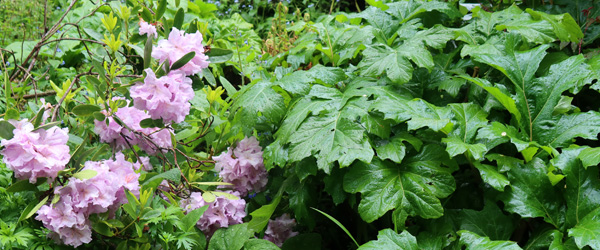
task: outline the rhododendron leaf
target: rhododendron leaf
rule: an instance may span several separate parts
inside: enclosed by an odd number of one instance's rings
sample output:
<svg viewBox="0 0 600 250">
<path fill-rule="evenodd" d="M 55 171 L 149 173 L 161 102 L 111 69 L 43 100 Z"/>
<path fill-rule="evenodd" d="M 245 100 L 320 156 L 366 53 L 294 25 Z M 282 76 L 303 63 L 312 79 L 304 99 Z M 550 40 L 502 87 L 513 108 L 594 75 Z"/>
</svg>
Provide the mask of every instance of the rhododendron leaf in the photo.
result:
<svg viewBox="0 0 600 250">
<path fill-rule="evenodd" d="M 460 245 L 465 246 L 467 250 L 487 249 L 492 250 L 521 250 L 521 249 L 516 242 L 508 241 L 492 241 L 487 237 L 483 237 L 471 232 L 466 230 L 462 230 L 457 233 L 460 235 Z"/>
<path fill-rule="evenodd" d="M 164 13 L 165 13 L 167 6 L 167 0 L 160 0 L 158 3 L 158 5 L 155 14 L 155 19 L 156 21 L 160 20 Z M 147 7 L 141 7 L 144 9 Z M 149 23 L 149 20 L 145 20 L 148 21 Z"/>
<path fill-rule="evenodd" d="M 196 52 L 192 51 L 183 56 L 172 64 L 170 68 L 170 71 L 176 70 L 182 67 L 186 64 L 196 56 Z"/>
<path fill-rule="evenodd" d="M 194 232 L 193 228 L 200 219 L 204 212 L 208 209 L 209 205 L 206 205 L 187 213 L 181 220 L 182 226 L 182 228 L 180 228 L 186 232 Z"/>
<path fill-rule="evenodd" d="M 90 104 L 82 104 L 77 106 L 76 106 L 71 110 L 75 115 L 80 116 L 87 116 L 91 115 L 95 112 L 97 112 L 101 110 L 102 109 L 98 106 Z"/>
<path fill-rule="evenodd" d="M 149 188 L 155 188 L 161 183 L 163 179 L 166 179 L 175 182 L 176 184 L 180 183 L 181 173 L 180 169 L 176 168 L 172 169 L 164 172 L 153 176 L 144 181 L 142 185 L 144 189 Z"/>
<path fill-rule="evenodd" d="M 87 169 L 74 174 L 73 177 L 78 178 L 76 179 L 85 180 L 90 179 L 94 177 L 98 174 L 95 170 Z"/>
<path fill-rule="evenodd" d="M 149 36 L 151 35 L 147 36 L 147 39 L 145 44 L 143 58 L 144 68 L 148 68 L 151 66 L 152 60 L 151 53 L 152 55 L 153 46 L 153 42 L 152 44 L 153 38 L 153 36 Z"/>
<path fill-rule="evenodd" d="M 23 220 L 25 220 L 29 218 L 35 214 L 47 201 L 49 196 L 47 196 L 39 202 L 33 207 L 32 207 L 30 211 L 23 211 L 23 214 L 27 214 L 23 217 Z"/>
<path fill-rule="evenodd" d="M 3 120 L 0 120 L 0 138 L 1 136 L 4 140 L 5 139 L 9 140 L 13 138 L 13 130 L 15 129 L 14 125 L 13 125 L 7 121 Z"/>
<path fill-rule="evenodd" d="M 358 250 L 390 250 L 394 249 L 401 250 L 416 250 L 420 249 L 417 243 L 417 239 L 413 236 L 407 231 L 404 231 L 400 234 L 398 234 L 391 229 L 384 229 L 378 232 L 377 240 L 373 240 L 366 243 L 359 247 Z"/>
<path fill-rule="evenodd" d="M 11 185 L 10 187 L 6 188 L 6 192 L 12 192 L 31 191 L 38 191 L 38 189 L 36 185 L 29 182 L 29 180 L 19 180 Z"/>
<path fill-rule="evenodd" d="M 228 49 L 216 48 L 211 48 L 210 51 L 206 52 L 206 55 L 209 56 L 209 60 L 211 64 L 219 63 L 223 63 L 229 61 L 233 56 L 233 51 Z"/>
<path fill-rule="evenodd" d="M 247 241 L 246 241 L 244 245 L 244 249 L 247 250 L 279 250 L 280 248 L 276 245 L 270 241 L 262 239 L 251 239 Z"/>
<path fill-rule="evenodd" d="M 15 109 L 9 108 L 11 109 L 6 110 L 4 117 L 5 120 L 19 120 L 20 118 L 20 112 Z"/>
<path fill-rule="evenodd" d="M 217 230 L 213 235 L 210 241 L 208 246 L 208 250 L 240 250 L 248 239 L 254 235 L 254 231 L 247 229 L 248 223 L 232 225 L 227 228 L 222 228 Z"/>
<path fill-rule="evenodd" d="M 184 8 L 179 8 L 174 17 L 173 23 L 173 27 L 178 29 L 182 29 L 181 28 L 183 24 L 185 13 L 183 9 Z"/>
<path fill-rule="evenodd" d="M 248 223 L 248 228 L 256 232 L 261 232 L 268 223 L 273 213 L 277 207 L 281 200 L 281 195 L 278 195 L 270 204 L 264 205 L 250 213 L 252 219 Z"/>
<path fill-rule="evenodd" d="M 106 117 L 103 113 L 99 112 L 96 112 L 92 113 L 92 114 L 95 120 L 99 121 L 103 121 L 107 118 Z"/>
<path fill-rule="evenodd" d="M 387 161 L 381 161 L 376 158 L 369 164 L 358 162 L 354 163 L 344 178 L 344 190 L 351 193 L 361 192 L 362 196 L 358 209 L 362 219 L 367 222 L 371 222 L 382 216 L 388 211 L 394 209 L 404 211 L 409 215 L 416 215 L 426 218 L 437 218 L 443 215 L 443 208 L 439 199 L 447 196 L 455 190 L 455 182 L 450 169 L 441 166 L 445 153 L 444 149 L 436 145 L 426 145 L 419 154 L 404 158 L 402 164 L 397 164 Z"/>
<path fill-rule="evenodd" d="M 32 124 L 33 124 L 34 128 L 38 127 L 42 122 L 44 112 L 46 111 L 44 107 L 42 107 L 37 113 Z"/>
<path fill-rule="evenodd" d="M 110 237 L 114 236 L 114 233 L 110 227 L 105 223 L 102 222 L 104 221 L 100 221 L 98 222 L 92 223 L 92 227 L 94 231 L 102 235 Z"/>
<path fill-rule="evenodd" d="M 157 119 L 147 118 L 140 121 L 140 126 L 143 128 L 164 128 L 164 123 L 162 119 Z"/>
</svg>

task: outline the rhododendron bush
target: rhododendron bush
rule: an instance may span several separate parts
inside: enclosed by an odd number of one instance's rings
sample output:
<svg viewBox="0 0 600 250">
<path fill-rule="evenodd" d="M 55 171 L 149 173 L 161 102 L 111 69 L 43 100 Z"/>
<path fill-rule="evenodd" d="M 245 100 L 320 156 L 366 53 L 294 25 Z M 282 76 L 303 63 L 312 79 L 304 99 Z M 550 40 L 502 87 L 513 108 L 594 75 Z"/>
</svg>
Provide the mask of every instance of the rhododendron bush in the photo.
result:
<svg viewBox="0 0 600 250">
<path fill-rule="evenodd" d="M 600 2 L 592 1 L 480 1 L 477 5 L 459 1 L 263 1 L 259 0 L 211 1 L 94 1 L 48 0 L 41 34 L 26 41 L 16 41 L 0 49 L 0 159 L 0 249 L 340 249 L 600 249 L 599 109 L 600 45 Z"/>
</svg>

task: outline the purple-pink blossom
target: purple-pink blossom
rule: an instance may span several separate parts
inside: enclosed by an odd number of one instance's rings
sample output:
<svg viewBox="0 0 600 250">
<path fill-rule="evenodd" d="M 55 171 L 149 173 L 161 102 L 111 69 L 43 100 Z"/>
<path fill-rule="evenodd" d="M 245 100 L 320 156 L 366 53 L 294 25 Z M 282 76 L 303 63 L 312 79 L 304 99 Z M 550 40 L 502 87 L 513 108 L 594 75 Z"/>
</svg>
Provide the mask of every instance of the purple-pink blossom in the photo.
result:
<svg viewBox="0 0 600 250">
<path fill-rule="evenodd" d="M 173 28 L 169 35 L 168 40 L 160 40 L 157 46 L 153 48 L 152 57 L 158 59 L 161 64 L 168 59 L 170 63 L 170 66 L 185 55 L 193 51 L 196 55 L 191 60 L 178 70 L 182 72 L 186 75 L 192 75 L 201 72 L 202 68 L 207 68 L 209 64 L 208 57 L 204 53 L 204 48 L 202 44 L 203 37 L 201 33 L 197 31 L 196 33 L 190 34 L 186 34 L 176 28 Z"/>
<path fill-rule="evenodd" d="M 45 227 L 54 232 L 49 236 L 74 247 L 91 241 L 91 224 L 88 219 L 91 214 L 108 212 L 112 215 L 121 204 L 127 203 L 125 192 L 128 190 L 135 195 L 139 195 L 139 175 L 133 170 L 140 167 L 140 163 L 132 163 L 126 160 L 122 153 L 118 152 L 113 160 L 106 160 L 98 162 L 87 161 L 82 170 L 92 170 L 97 173 L 94 177 L 83 180 L 71 177 L 65 186 L 58 186 L 54 188 L 54 195 L 61 197 L 56 204 L 43 205 L 37 212 L 36 219 L 42 221 Z"/>
<path fill-rule="evenodd" d="M 158 38 L 158 36 L 157 31 L 155 26 L 144 21 L 145 20 L 140 20 L 139 25 L 139 35 L 142 35 L 147 34 L 148 37 L 155 36 L 153 37 Z"/>
<path fill-rule="evenodd" d="M 212 158 L 215 160 L 215 170 L 219 172 L 219 176 L 226 182 L 233 184 L 233 188 L 243 196 L 247 195 L 251 191 L 261 191 L 268 182 L 267 174 L 262 157 L 263 153 L 258 141 L 255 137 L 249 137 L 240 141 L 235 149 L 228 148 L 227 152 L 224 152 L 220 155 Z"/>
<path fill-rule="evenodd" d="M 95 126 L 94 131 L 100 136 L 100 140 L 110 144 L 117 150 L 121 150 L 129 148 L 128 142 L 132 146 L 137 145 L 143 150 L 152 155 L 156 154 L 159 148 L 170 148 L 172 145 L 171 136 L 169 130 L 165 129 L 160 130 L 157 128 L 143 128 L 139 125 L 141 121 L 151 117 L 146 112 L 132 107 L 121 107 L 114 113 L 128 128 L 121 126 L 110 116 L 106 118 L 109 121 L 107 126 L 106 121 L 101 121 L 95 120 Z M 139 133 L 137 134 L 131 131 L 132 130 Z M 105 111 L 102 112 L 106 115 Z"/>
<path fill-rule="evenodd" d="M 269 220 L 268 226 L 265 234 L 264 239 L 272 242 L 278 246 L 281 247 L 286 240 L 294 236 L 298 235 L 298 232 L 293 231 L 293 229 L 296 225 L 296 220 L 290 218 L 289 214 L 284 214 L 278 218 L 274 220 Z"/>
<path fill-rule="evenodd" d="M 163 119 L 164 123 L 175 122 L 177 123 L 182 122 L 189 113 L 191 106 L 189 102 L 195 94 L 192 88 L 192 80 L 188 78 L 184 75 L 177 71 L 171 71 L 168 75 L 157 78 L 154 72 L 150 69 L 145 69 L 147 75 L 143 82 L 131 87 L 130 94 L 133 99 L 135 107 L 142 110 L 147 110 L 150 116 L 154 119 Z"/>
<path fill-rule="evenodd" d="M 34 126 L 26 120 L 16 121 L 12 120 L 8 121 L 16 127 L 13 131 L 14 136 L 11 140 L 2 139 L 0 143 L 4 148 L 0 153 L 3 155 L 3 160 L 8 168 L 14 171 L 16 178 L 21 179 L 29 179 L 29 183 L 36 183 L 38 177 L 46 177 L 52 180 L 56 177 L 59 171 L 64 169 L 70 159 L 69 148 L 66 144 L 68 140 L 68 130 L 65 128 L 59 128 L 55 126 L 48 129 L 39 129 L 34 131 Z"/>
<path fill-rule="evenodd" d="M 242 219 L 246 216 L 245 210 L 246 202 L 242 199 L 237 199 L 233 200 L 222 196 L 216 196 L 215 201 L 210 203 L 208 208 L 197 223 L 197 227 L 201 230 L 208 236 L 212 235 L 217 229 L 227 227 L 231 225 L 243 223 Z M 180 205 L 186 213 L 201 207 L 207 204 L 202 197 L 202 193 L 198 192 L 192 192 L 189 198 L 183 199 L 181 200 Z M 239 193 L 234 191 L 223 191 L 238 197 L 239 197 Z"/>
</svg>

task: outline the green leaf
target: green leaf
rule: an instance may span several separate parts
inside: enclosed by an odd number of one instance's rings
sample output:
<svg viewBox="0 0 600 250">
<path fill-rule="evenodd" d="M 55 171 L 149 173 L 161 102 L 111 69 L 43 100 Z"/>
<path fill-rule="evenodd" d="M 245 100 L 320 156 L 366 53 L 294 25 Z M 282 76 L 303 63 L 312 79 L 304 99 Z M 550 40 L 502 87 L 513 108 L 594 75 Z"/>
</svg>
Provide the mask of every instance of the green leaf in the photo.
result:
<svg viewBox="0 0 600 250">
<path fill-rule="evenodd" d="M 280 248 L 276 245 L 270 241 L 262 239 L 251 239 L 247 241 L 246 241 L 244 245 L 244 249 L 247 250 L 279 250 Z"/>
<path fill-rule="evenodd" d="M 33 122 L 34 129 L 35 128 L 37 128 L 42 122 L 44 112 L 46 111 L 44 107 L 42 107 L 37 113 Z"/>
<path fill-rule="evenodd" d="M 553 225 L 557 228 L 561 228 L 565 220 L 564 216 L 565 212 L 564 202 L 561 196 L 555 194 L 562 192 L 558 187 L 554 187 L 547 177 L 547 171 L 544 162 L 538 158 L 535 158 L 526 165 L 519 164 L 519 166 L 511 169 L 508 173 L 511 184 L 510 189 L 500 195 L 500 199 L 504 202 L 506 210 L 526 218 L 542 217 L 547 222 Z"/>
<path fill-rule="evenodd" d="M 446 150 L 451 158 L 457 155 L 462 154 L 468 151 L 472 156 L 476 160 L 480 160 L 487 151 L 485 145 L 479 143 L 477 144 L 470 144 L 463 142 L 460 137 L 452 136 L 447 138 L 443 138 L 441 141 L 447 144 Z"/>
<path fill-rule="evenodd" d="M 98 106 L 90 104 L 82 104 L 77 106 L 76 106 L 71 110 L 75 115 L 80 116 L 87 116 L 91 115 L 95 112 L 97 112 L 101 110 L 102 109 Z"/>
<path fill-rule="evenodd" d="M 560 249 L 565 249 L 562 241 L 563 237 L 563 233 L 558 230 L 554 229 L 548 229 L 546 230 L 539 230 L 536 234 L 531 236 L 530 239 L 525 246 L 525 249 L 538 250 L 542 250 L 551 249 L 555 250 Z"/>
<path fill-rule="evenodd" d="M 568 230 L 568 235 L 574 238 L 576 243 L 579 248 L 582 248 L 588 245 L 593 249 L 600 249 L 600 241 L 597 239 L 600 239 L 600 208 L 596 208 L 580 220 L 576 226 Z"/>
<path fill-rule="evenodd" d="M 208 246 L 208 250 L 237 250 L 241 249 L 249 238 L 253 236 L 254 232 L 248 229 L 246 223 L 242 224 L 232 225 L 227 228 L 222 228 L 217 230 L 212 236 Z"/>
<path fill-rule="evenodd" d="M 161 119 L 157 119 L 147 118 L 140 121 L 140 127 L 145 128 L 162 128 L 165 126 L 163 121 L 161 117 Z"/>
<path fill-rule="evenodd" d="M 376 151 L 379 159 L 383 160 L 388 159 L 396 163 L 401 163 L 401 162 L 405 155 L 406 147 L 403 143 L 404 139 L 398 136 L 394 136 L 389 140 L 382 140 L 378 142 L 375 146 Z"/>
<path fill-rule="evenodd" d="M 150 67 L 152 63 L 152 59 L 151 55 L 152 53 L 153 45 L 152 40 L 153 42 L 153 36 L 149 35 L 148 34 L 145 44 L 143 58 L 144 68 L 148 68 Z"/>
<path fill-rule="evenodd" d="M 183 9 L 184 8 L 179 8 L 174 17 L 173 26 L 174 28 L 181 29 L 181 28 L 183 24 L 185 13 Z"/>
<path fill-rule="evenodd" d="M 584 168 L 577 157 L 584 148 L 577 148 L 573 149 L 563 149 L 559 156 L 552 160 L 552 164 L 560 169 L 565 176 L 566 184 L 566 190 L 563 191 L 567 206 L 566 217 L 566 227 L 570 228 L 580 223 L 584 217 L 600 206 L 600 181 L 598 178 L 598 167 L 592 167 Z"/>
<path fill-rule="evenodd" d="M 387 95 L 380 97 L 369 107 L 383 113 L 386 119 L 392 119 L 397 122 L 403 122 L 408 120 L 408 130 L 415 130 L 424 127 L 428 127 L 435 131 L 445 131 L 447 134 L 452 128 L 451 118 L 453 117 L 452 111 L 446 107 L 438 107 L 423 100 L 417 99 L 409 101 L 402 97 L 398 96 Z"/>
<path fill-rule="evenodd" d="M 184 66 L 197 55 L 196 54 L 194 51 L 191 51 L 183 56 L 172 64 L 170 68 L 170 71 L 176 70 Z"/>
<path fill-rule="evenodd" d="M 510 184 L 509 180 L 504 174 L 500 173 L 496 167 L 489 165 L 481 163 L 477 161 L 472 164 L 480 171 L 480 175 L 484 182 L 488 184 L 498 191 L 504 191 L 504 187 Z"/>
<path fill-rule="evenodd" d="M 461 75 L 461 77 L 472 82 L 481 87 L 485 90 L 500 102 L 514 117 L 519 124 L 521 120 L 521 114 L 518 109 L 514 100 L 514 99 L 509 96 L 508 93 L 504 93 L 500 88 L 495 87 L 488 81 L 484 79 L 479 78 L 475 78 L 465 75 Z"/>
<path fill-rule="evenodd" d="M 26 180 L 20 180 L 12 184 L 10 187 L 6 188 L 6 192 L 12 192 L 31 191 L 38 191 L 37 185 L 30 183 L 28 179 L 24 179 Z"/>
<path fill-rule="evenodd" d="M 446 197 L 455 190 L 455 182 L 448 169 L 440 166 L 442 159 L 445 154 L 441 146 L 427 145 L 422 150 L 420 154 L 406 158 L 401 165 L 381 161 L 376 158 L 369 164 L 361 162 L 356 162 L 344 178 L 344 190 L 351 193 L 363 193 L 358 209 L 362 219 L 367 222 L 371 222 L 382 216 L 389 210 L 403 211 L 409 215 L 417 215 L 423 218 L 437 218 L 443 215 L 443 208 L 438 198 Z"/>
<path fill-rule="evenodd" d="M 18 110 L 10 108 L 11 109 L 6 110 L 4 118 L 6 120 L 20 120 L 20 114 Z"/>
<path fill-rule="evenodd" d="M 471 232 L 464 230 L 462 230 L 457 233 L 460 235 L 460 244 L 466 247 L 467 250 L 485 249 L 490 250 L 521 250 L 517 243 L 510 241 L 492 241 L 487 237 L 483 237 Z"/>
<path fill-rule="evenodd" d="M 4 120 L 0 120 L 0 137 L 4 138 L 4 139 L 8 140 L 12 139 L 13 135 L 13 130 L 16 128 L 9 122 Z"/>
<path fill-rule="evenodd" d="M 167 6 L 167 0 L 160 0 L 157 7 L 155 14 L 155 19 L 156 21 L 160 20 L 164 13 L 165 13 Z M 143 6 L 142 8 L 144 8 Z"/>
<path fill-rule="evenodd" d="M 553 15 L 538 11 L 535 11 L 531 9 L 527 9 L 526 12 L 532 16 L 534 20 L 543 20 L 549 22 L 551 25 L 555 35 L 562 41 L 567 42 L 572 42 L 576 43 L 580 41 L 584 36 L 583 32 L 582 32 L 580 27 L 577 23 L 568 12 L 560 15 Z"/>
<path fill-rule="evenodd" d="M 406 231 L 403 231 L 400 235 L 390 229 L 384 229 L 378 232 L 377 240 L 368 242 L 365 244 L 359 247 L 359 250 L 416 250 L 420 249 L 417 243 L 416 238 Z"/>
<path fill-rule="evenodd" d="M 248 229 L 257 232 L 261 232 L 267 225 L 271 217 L 278 205 L 281 200 L 281 196 L 279 194 L 270 204 L 264 205 L 250 213 L 252 217 L 248 224 Z"/>
<path fill-rule="evenodd" d="M 24 210 L 24 214 L 27 212 L 26 215 L 21 219 L 25 220 L 29 218 L 35 214 L 47 201 L 49 196 L 46 196 L 45 198 L 40 201 L 40 202 L 29 211 L 25 211 Z"/>
<path fill-rule="evenodd" d="M 74 174 L 73 177 L 74 177 L 81 180 L 85 180 L 90 179 L 96 176 L 98 173 L 94 170 L 86 169 L 88 170 L 83 170 L 79 172 Z"/>
<path fill-rule="evenodd" d="M 360 246 L 359 245 L 352 235 L 338 220 L 326 213 L 315 208 L 310 207 L 314 210 L 320 213 L 326 217 L 333 222 L 345 232 L 355 244 L 356 246 Z"/>
<path fill-rule="evenodd" d="M 223 63 L 229 61 L 233 56 L 233 51 L 231 50 L 219 48 L 211 48 L 209 52 L 204 53 L 208 56 L 209 56 L 209 60 L 211 64 L 219 63 Z"/>
<path fill-rule="evenodd" d="M 584 168 L 586 168 L 590 166 L 594 166 L 600 164 L 600 148 L 584 148 L 586 149 L 582 150 L 578 157 L 581 161 Z"/>
<path fill-rule="evenodd" d="M 255 84 L 243 87 L 238 93 L 232 105 L 231 109 L 241 114 L 240 119 L 244 122 L 243 126 L 247 128 L 253 128 L 258 121 L 264 117 L 270 124 L 279 124 L 285 115 L 286 107 L 283 97 L 273 89 L 274 84 L 267 81 L 261 81 Z"/>
<path fill-rule="evenodd" d="M 494 201 L 489 200 L 485 200 L 484 208 L 480 211 L 468 209 L 462 209 L 455 217 L 460 230 L 466 230 L 478 235 L 483 236 L 492 240 L 506 240 L 510 238 L 514 230 L 515 226 L 513 217 L 505 215 L 501 209 L 496 205 Z"/>
<path fill-rule="evenodd" d="M 145 182 L 141 185 L 145 188 L 156 188 L 164 178 L 179 184 L 181 176 L 181 172 L 179 168 L 174 168 L 172 169 L 164 172 L 154 176 L 144 181 Z"/>
<path fill-rule="evenodd" d="M 560 116 L 560 118 L 554 118 L 551 120 L 546 120 L 544 124 L 542 124 L 538 127 L 534 128 L 534 132 L 540 144 L 555 147 L 566 147 L 572 143 L 574 138 L 579 137 L 591 140 L 597 140 L 597 136 L 600 131 L 600 113 L 592 111 L 588 111 L 584 113 L 580 113 L 564 115 Z"/>
<path fill-rule="evenodd" d="M 456 7 L 452 6 L 452 4 L 445 2 L 428 1 L 424 2 L 418 1 L 399 1 L 386 4 L 390 7 L 386 12 L 391 14 L 400 19 L 402 23 L 406 22 L 412 19 L 417 17 L 421 14 L 426 12 L 430 12 L 437 11 L 443 13 L 447 15 L 451 18 L 456 18 L 462 16 Z"/>
<path fill-rule="evenodd" d="M 189 232 L 192 231 L 193 233 L 193 230 L 192 230 L 203 214 L 208 208 L 209 205 L 206 205 L 187 213 L 181 220 L 183 228 L 181 229 L 185 231 L 185 232 Z"/>
</svg>

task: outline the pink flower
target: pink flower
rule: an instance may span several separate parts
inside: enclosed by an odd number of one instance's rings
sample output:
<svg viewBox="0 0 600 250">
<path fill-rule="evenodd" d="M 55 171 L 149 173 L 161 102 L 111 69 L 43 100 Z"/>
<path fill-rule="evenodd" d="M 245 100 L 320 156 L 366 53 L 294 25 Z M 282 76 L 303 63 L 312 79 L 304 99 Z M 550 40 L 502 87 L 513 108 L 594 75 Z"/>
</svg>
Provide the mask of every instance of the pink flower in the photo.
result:
<svg viewBox="0 0 600 250">
<path fill-rule="evenodd" d="M 246 196 L 249 191 L 261 191 L 268 182 L 267 173 L 263 162 L 262 149 L 254 136 L 249 138 L 245 138 L 237 144 L 237 147 L 232 151 L 230 147 L 227 152 L 225 152 L 220 155 L 212 158 L 215 160 L 215 170 L 219 172 L 219 176 L 226 182 L 233 184 L 235 190 L 239 192 L 242 196 Z"/>
<path fill-rule="evenodd" d="M 214 202 L 210 203 L 208 208 L 197 223 L 198 228 L 204 232 L 208 236 L 212 235 L 217 229 L 227 227 L 231 225 L 243 223 L 242 219 L 246 216 L 245 209 L 246 204 L 245 200 L 241 199 L 232 200 L 221 196 L 217 196 Z M 198 192 L 192 192 L 189 198 L 181 200 L 180 205 L 186 213 L 201 207 L 207 204 L 202 197 L 202 193 Z M 232 191 L 224 191 L 238 197 L 239 197 L 239 193 Z"/>
<path fill-rule="evenodd" d="M 289 214 L 284 214 L 278 218 L 274 220 L 270 220 L 267 229 L 265 233 L 264 239 L 272 242 L 278 246 L 281 247 L 286 240 L 294 236 L 298 235 L 298 232 L 292 231 L 296 224 L 295 219 L 290 218 Z"/>
<path fill-rule="evenodd" d="M 0 143 L 4 148 L 0 153 L 3 155 L 3 160 L 6 164 L 8 168 L 15 172 L 16 179 L 29 179 L 29 183 L 36 183 L 38 177 L 46 177 L 52 180 L 56 177 L 59 171 L 64 169 L 70 158 L 69 152 L 69 148 L 66 144 L 68 140 L 68 130 L 65 128 L 62 129 L 55 126 L 46 130 L 42 129 L 34 130 L 33 125 L 26 120 L 18 121 L 8 121 L 15 126 L 13 138 L 9 140 L 3 139 Z"/>
<path fill-rule="evenodd" d="M 189 102 L 195 95 L 191 85 L 192 81 L 181 73 L 175 72 L 168 73 L 169 75 L 158 78 L 151 69 L 145 69 L 147 75 L 143 83 L 132 86 L 130 90 L 130 94 L 134 101 L 134 106 L 139 109 L 148 111 L 152 119 L 163 119 L 164 123 L 174 122 L 182 122 L 189 113 L 191 106 Z"/>
<path fill-rule="evenodd" d="M 151 37 L 153 34 L 155 38 L 159 38 L 158 37 L 157 31 L 155 26 L 148 23 L 143 20 L 140 20 L 139 25 L 139 35 L 142 35 L 147 34 L 148 37 Z"/>
<path fill-rule="evenodd" d="M 132 163 L 126 160 L 122 153 L 118 152 L 113 160 L 106 160 L 98 162 L 86 162 L 83 170 L 92 170 L 97 173 L 93 178 L 82 180 L 71 177 L 67 185 L 55 187 L 54 194 L 61 198 L 56 204 L 44 205 L 37 211 L 36 219 L 41 221 L 45 227 L 54 232 L 50 236 L 64 243 L 75 247 L 91 241 L 91 231 L 89 218 L 90 214 L 110 212 L 112 215 L 121 204 L 128 203 L 124 191 L 128 190 L 135 195 L 139 195 L 139 173 L 135 173 L 134 169 L 140 167 L 140 163 Z"/>
<path fill-rule="evenodd" d="M 202 44 L 203 39 L 202 34 L 198 32 L 191 34 L 186 34 L 176 28 L 173 28 L 169 35 L 168 40 L 160 40 L 157 47 L 154 47 L 152 53 L 152 57 L 158 59 L 161 64 L 168 59 L 170 63 L 170 66 L 189 52 L 195 52 L 195 57 L 188 62 L 188 63 L 178 70 L 182 72 L 186 75 L 192 75 L 200 72 L 203 68 L 207 68 L 209 63 L 208 58 L 204 53 L 204 48 Z"/>
<path fill-rule="evenodd" d="M 146 136 L 139 135 L 120 125 L 111 117 L 105 118 L 109 121 L 107 126 L 106 121 L 101 121 L 95 120 L 95 126 L 94 131 L 99 134 L 101 141 L 111 144 L 116 150 L 121 150 L 129 148 L 128 143 L 132 146 L 135 145 L 139 145 L 141 149 L 152 155 L 156 154 L 158 150 L 157 146 L 164 149 L 172 147 L 170 131 L 166 129 L 159 130 L 158 128 L 143 128 L 139 125 L 141 121 L 151 117 L 146 112 L 132 107 L 123 107 L 118 109 L 115 115 L 129 128 Z M 107 114 L 104 110 L 103 114 Z M 149 142 L 150 139 L 153 143 Z"/>
</svg>

